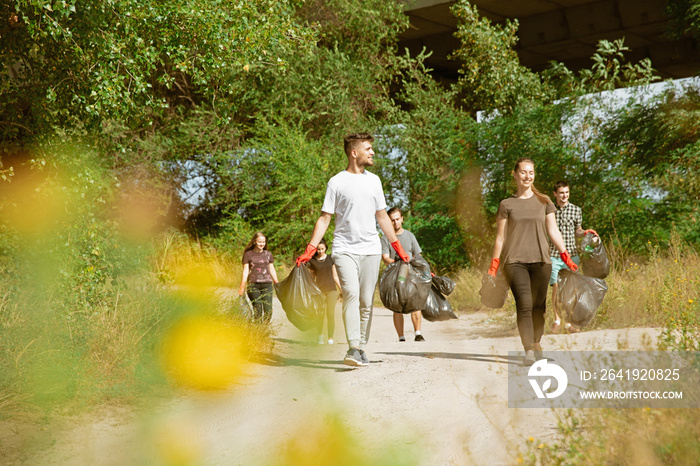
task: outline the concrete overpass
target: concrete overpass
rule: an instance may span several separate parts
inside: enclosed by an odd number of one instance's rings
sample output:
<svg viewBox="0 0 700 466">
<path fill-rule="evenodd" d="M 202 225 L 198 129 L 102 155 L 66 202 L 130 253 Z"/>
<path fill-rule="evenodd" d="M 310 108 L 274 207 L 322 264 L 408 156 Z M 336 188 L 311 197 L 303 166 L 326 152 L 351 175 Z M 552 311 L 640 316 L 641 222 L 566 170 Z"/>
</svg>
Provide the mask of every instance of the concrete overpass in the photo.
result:
<svg viewBox="0 0 700 466">
<path fill-rule="evenodd" d="M 669 20 L 664 12 L 666 2 L 662 0 L 472 0 L 472 4 L 477 6 L 481 14 L 496 23 L 509 19 L 517 19 L 519 23 L 517 52 L 523 65 L 536 71 L 546 68 L 549 61 L 554 60 L 565 63 L 570 69 L 577 70 L 591 67 L 591 58 L 600 39 L 612 40 L 624 37 L 626 45 L 633 50 L 626 55 L 633 63 L 648 56 L 657 72 L 665 78 L 680 78 L 694 76 L 700 73 L 700 43 L 691 39 L 673 39 L 668 36 Z M 424 46 L 434 52 L 428 63 L 438 76 L 448 81 L 457 80 L 459 64 L 446 57 L 461 44 L 453 35 L 457 28 L 457 22 L 448 9 L 456 2 L 443 0 L 403 0 L 412 26 L 400 38 L 400 48 L 407 47 L 413 53 L 418 53 Z"/>
</svg>

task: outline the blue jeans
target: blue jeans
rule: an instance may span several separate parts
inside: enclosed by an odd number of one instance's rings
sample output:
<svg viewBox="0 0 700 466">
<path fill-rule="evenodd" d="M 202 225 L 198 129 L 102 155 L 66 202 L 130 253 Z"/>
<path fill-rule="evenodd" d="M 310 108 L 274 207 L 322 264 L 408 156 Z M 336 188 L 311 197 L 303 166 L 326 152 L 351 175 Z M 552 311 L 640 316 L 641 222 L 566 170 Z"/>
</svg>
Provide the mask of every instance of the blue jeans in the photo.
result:
<svg viewBox="0 0 700 466">
<path fill-rule="evenodd" d="M 378 277 L 381 255 L 360 255 L 340 253 L 333 253 L 332 257 L 337 270 L 343 296 L 342 316 L 345 327 L 346 337 L 350 348 L 357 347 L 364 349 L 369 338 L 373 307 L 374 294 Z"/>
</svg>

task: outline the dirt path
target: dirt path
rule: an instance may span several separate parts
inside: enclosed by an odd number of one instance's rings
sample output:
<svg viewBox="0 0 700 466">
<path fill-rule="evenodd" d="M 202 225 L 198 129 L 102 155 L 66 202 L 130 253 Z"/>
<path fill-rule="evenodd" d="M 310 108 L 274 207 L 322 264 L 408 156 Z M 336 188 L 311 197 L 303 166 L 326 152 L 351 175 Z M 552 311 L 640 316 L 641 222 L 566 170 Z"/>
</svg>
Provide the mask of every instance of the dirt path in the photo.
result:
<svg viewBox="0 0 700 466">
<path fill-rule="evenodd" d="M 278 327 L 274 352 L 251 366 L 248 376 L 228 392 L 215 395 L 191 393 L 144 413 L 69 422 L 63 432 L 45 445 L 36 445 L 15 464 L 120 464 L 164 464 L 259 465 L 288 460 L 288 464 L 337 463 L 333 455 L 355 455 L 353 462 L 361 465 L 375 459 L 378 464 L 514 464 L 518 451 L 530 436 L 546 442 L 556 437 L 556 413 L 552 410 L 517 409 L 507 408 L 507 376 L 508 352 L 521 350 L 513 320 L 501 313 L 479 312 L 448 322 L 422 324 L 426 342 L 414 342 L 410 321 L 406 318 L 407 342 L 397 342 L 390 310 L 376 308 L 368 350 L 371 366 L 353 369 L 341 364 L 345 349 L 342 323 L 338 317 L 335 345 L 315 345 L 313 335 L 300 333 L 286 319 L 276 300 L 274 323 Z M 586 332 L 580 334 L 545 336 L 544 349 L 644 349 L 645 334 L 655 339 L 656 330 L 630 329 Z"/>
</svg>

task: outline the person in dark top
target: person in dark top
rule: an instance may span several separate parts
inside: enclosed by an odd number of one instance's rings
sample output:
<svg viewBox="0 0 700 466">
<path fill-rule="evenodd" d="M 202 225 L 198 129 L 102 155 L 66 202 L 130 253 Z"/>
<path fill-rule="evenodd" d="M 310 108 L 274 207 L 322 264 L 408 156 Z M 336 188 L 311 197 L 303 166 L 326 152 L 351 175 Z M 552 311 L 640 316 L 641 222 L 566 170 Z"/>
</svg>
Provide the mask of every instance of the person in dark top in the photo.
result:
<svg viewBox="0 0 700 466">
<path fill-rule="evenodd" d="M 517 325 L 525 352 L 524 365 L 532 365 L 543 355 L 540 341 L 544 331 L 547 291 L 552 266 L 550 256 L 548 237 L 560 253 L 562 261 L 573 271 L 578 271 L 577 267 L 566 250 L 562 236 L 557 226 L 555 215 L 556 209 L 549 197 L 538 191 L 534 186 L 535 172 L 533 159 L 521 158 L 516 163 L 513 173 L 517 188 L 515 195 L 501 201 L 497 214 L 497 230 L 490 267 L 488 273 L 495 277 L 500 264 L 504 263 L 504 274 L 516 301 L 517 317 Z"/>
<path fill-rule="evenodd" d="M 317 247 L 317 251 L 313 258 L 308 262 L 308 266 L 318 286 L 324 294 L 325 313 L 320 315 L 317 329 L 318 337 L 317 344 L 324 344 L 324 339 L 323 332 L 324 314 L 327 321 L 327 344 L 335 344 L 333 339 L 335 326 L 335 309 L 340 285 L 337 273 L 332 257 L 327 254 L 327 242 L 322 238 Z"/>
<path fill-rule="evenodd" d="M 248 283 L 247 293 L 254 309 L 253 321 L 258 322 L 269 323 L 272 316 L 273 283 L 277 283 L 278 279 L 273 262 L 273 256 L 267 249 L 267 240 L 263 233 L 258 231 L 253 236 L 250 242 L 245 248 L 242 261 L 243 265 L 243 270 L 241 284 L 239 290 L 239 297 L 246 293 L 246 287 Z"/>
</svg>

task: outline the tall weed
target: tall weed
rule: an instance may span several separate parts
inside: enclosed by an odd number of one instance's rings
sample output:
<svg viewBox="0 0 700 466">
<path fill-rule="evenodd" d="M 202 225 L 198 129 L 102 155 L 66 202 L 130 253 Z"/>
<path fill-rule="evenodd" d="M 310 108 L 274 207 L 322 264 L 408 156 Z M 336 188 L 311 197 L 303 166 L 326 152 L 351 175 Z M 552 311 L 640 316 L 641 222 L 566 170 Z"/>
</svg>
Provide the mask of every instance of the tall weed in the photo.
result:
<svg viewBox="0 0 700 466">
<path fill-rule="evenodd" d="M 608 286 L 608 293 L 598 311 L 593 325 L 598 328 L 615 328 L 648 326 L 679 329 L 678 324 L 697 333 L 698 323 L 693 317 L 693 309 L 697 310 L 700 293 L 700 260 L 696 251 L 689 245 L 683 242 L 678 234 L 673 233 L 669 243 L 662 245 L 648 242 L 648 257 L 628 257 L 614 247 L 609 248 L 613 266 L 611 274 L 605 279 Z"/>
<path fill-rule="evenodd" d="M 0 403 L 3 414 L 36 409 L 45 412 L 89 408 L 105 401 L 124 401 L 170 391 L 174 372 L 162 362 L 166 336 L 180 321 L 192 316 L 218 316 L 211 321 L 244 329 L 239 344 L 246 346 L 245 354 L 270 346 L 269 329 L 247 326 L 238 305 L 237 295 L 228 287 L 240 281 L 240 262 L 180 235 L 153 236 L 154 219 L 162 209 L 146 189 L 124 195 L 117 180 L 90 158 L 90 152 L 76 148 L 56 153 L 52 163 L 39 163 L 14 185 L 0 193 L 0 310 Z"/>
<path fill-rule="evenodd" d="M 562 410 L 558 416 L 558 439 L 549 443 L 531 437 L 525 440 L 516 459 L 517 463 L 529 465 L 584 465 L 599 464 L 632 465 L 644 464 L 653 465 L 671 464 L 678 465 L 695 465 L 700 451 L 700 409 L 661 409 L 639 408 L 628 409 Z"/>
</svg>

